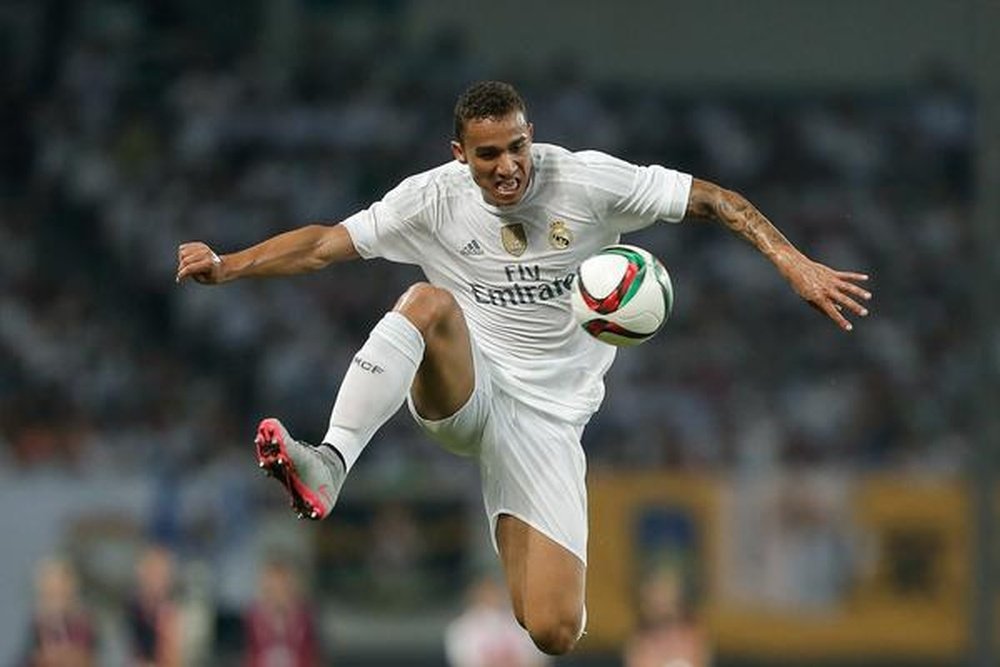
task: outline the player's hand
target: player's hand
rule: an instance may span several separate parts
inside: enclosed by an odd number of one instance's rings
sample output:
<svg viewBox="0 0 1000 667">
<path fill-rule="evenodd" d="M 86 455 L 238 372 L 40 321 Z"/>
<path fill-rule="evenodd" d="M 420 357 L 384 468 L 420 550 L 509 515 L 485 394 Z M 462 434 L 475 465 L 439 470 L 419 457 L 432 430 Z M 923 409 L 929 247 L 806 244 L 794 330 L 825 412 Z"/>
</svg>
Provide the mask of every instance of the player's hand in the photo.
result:
<svg viewBox="0 0 1000 667">
<path fill-rule="evenodd" d="M 801 255 L 786 269 L 785 274 L 795 291 L 812 306 L 829 317 L 845 331 L 850 331 L 854 328 L 845 316 L 845 312 L 852 313 L 860 317 L 867 316 L 869 312 L 867 307 L 861 303 L 870 300 L 872 294 L 858 284 L 868 280 L 868 276 L 860 273 L 835 270 Z"/>
<path fill-rule="evenodd" d="M 179 283 L 186 278 L 190 278 L 200 283 L 207 284 L 216 284 L 223 281 L 223 261 L 207 244 L 200 242 L 182 243 L 178 248 L 178 267 L 176 275 L 176 282 Z"/>
</svg>

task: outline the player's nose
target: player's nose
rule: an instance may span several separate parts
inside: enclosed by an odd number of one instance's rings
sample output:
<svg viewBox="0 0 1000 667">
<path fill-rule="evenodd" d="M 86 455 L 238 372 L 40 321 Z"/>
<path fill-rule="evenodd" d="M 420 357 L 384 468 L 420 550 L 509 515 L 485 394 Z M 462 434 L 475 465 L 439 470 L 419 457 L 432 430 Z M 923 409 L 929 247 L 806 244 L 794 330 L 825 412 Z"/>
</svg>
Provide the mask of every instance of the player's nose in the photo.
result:
<svg viewBox="0 0 1000 667">
<path fill-rule="evenodd" d="M 512 156 L 506 153 L 504 153 L 500 158 L 497 165 L 497 170 L 500 175 L 506 177 L 512 176 L 516 173 L 517 167 L 516 163 Z"/>
</svg>

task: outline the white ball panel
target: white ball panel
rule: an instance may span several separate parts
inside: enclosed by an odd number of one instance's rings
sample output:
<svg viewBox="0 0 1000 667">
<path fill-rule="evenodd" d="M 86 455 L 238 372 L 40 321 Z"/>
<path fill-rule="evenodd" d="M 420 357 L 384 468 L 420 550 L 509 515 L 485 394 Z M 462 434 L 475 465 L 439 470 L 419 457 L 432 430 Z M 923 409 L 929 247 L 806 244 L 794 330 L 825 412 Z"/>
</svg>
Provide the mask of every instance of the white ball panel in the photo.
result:
<svg viewBox="0 0 1000 667">
<path fill-rule="evenodd" d="M 596 298 L 600 299 L 609 295 L 617 288 L 623 277 L 628 266 L 628 259 L 620 255 L 610 254 L 599 254 L 589 258 L 582 263 L 580 269 L 580 275 L 589 293 Z"/>
<path fill-rule="evenodd" d="M 650 333 L 655 332 L 662 322 L 665 310 L 663 292 L 658 283 L 650 274 L 652 267 L 650 264 L 639 288 L 629 301 L 621 308 L 606 317 L 627 329 L 640 333 Z"/>
</svg>

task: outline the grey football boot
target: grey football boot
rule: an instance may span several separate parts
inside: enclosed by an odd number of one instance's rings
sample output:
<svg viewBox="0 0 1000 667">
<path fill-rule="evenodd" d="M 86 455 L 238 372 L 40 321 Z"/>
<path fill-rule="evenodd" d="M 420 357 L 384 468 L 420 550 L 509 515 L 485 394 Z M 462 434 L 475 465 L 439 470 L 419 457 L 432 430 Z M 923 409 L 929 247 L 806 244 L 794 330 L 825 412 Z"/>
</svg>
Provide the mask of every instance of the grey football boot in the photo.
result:
<svg viewBox="0 0 1000 667">
<path fill-rule="evenodd" d="M 331 512 L 346 477 L 346 468 L 340 454 L 331 446 L 324 444 L 317 447 L 293 439 L 278 419 L 266 418 L 259 425 L 255 442 L 259 467 L 282 483 L 290 495 L 292 507 L 300 518 L 323 519 Z"/>
</svg>

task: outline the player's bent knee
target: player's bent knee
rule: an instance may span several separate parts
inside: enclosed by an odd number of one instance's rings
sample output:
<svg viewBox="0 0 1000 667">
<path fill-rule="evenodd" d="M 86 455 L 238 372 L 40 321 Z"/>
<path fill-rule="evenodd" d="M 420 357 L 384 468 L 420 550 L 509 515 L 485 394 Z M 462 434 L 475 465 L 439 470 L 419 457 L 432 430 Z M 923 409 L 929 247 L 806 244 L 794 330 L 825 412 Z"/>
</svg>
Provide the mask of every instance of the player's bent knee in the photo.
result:
<svg viewBox="0 0 1000 667">
<path fill-rule="evenodd" d="M 582 617 L 579 613 L 570 615 L 546 617 L 541 619 L 529 618 L 525 624 L 531 638 L 539 650 L 550 655 L 564 655 L 573 649 L 580 637 L 581 631 Z"/>
<path fill-rule="evenodd" d="M 420 282 L 412 285 L 407 289 L 397 302 L 394 309 L 402 314 L 418 329 L 425 335 L 451 318 L 460 311 L 457 302 L 448 290 L 437 287 L 425 282 Z"/>
</svg>

